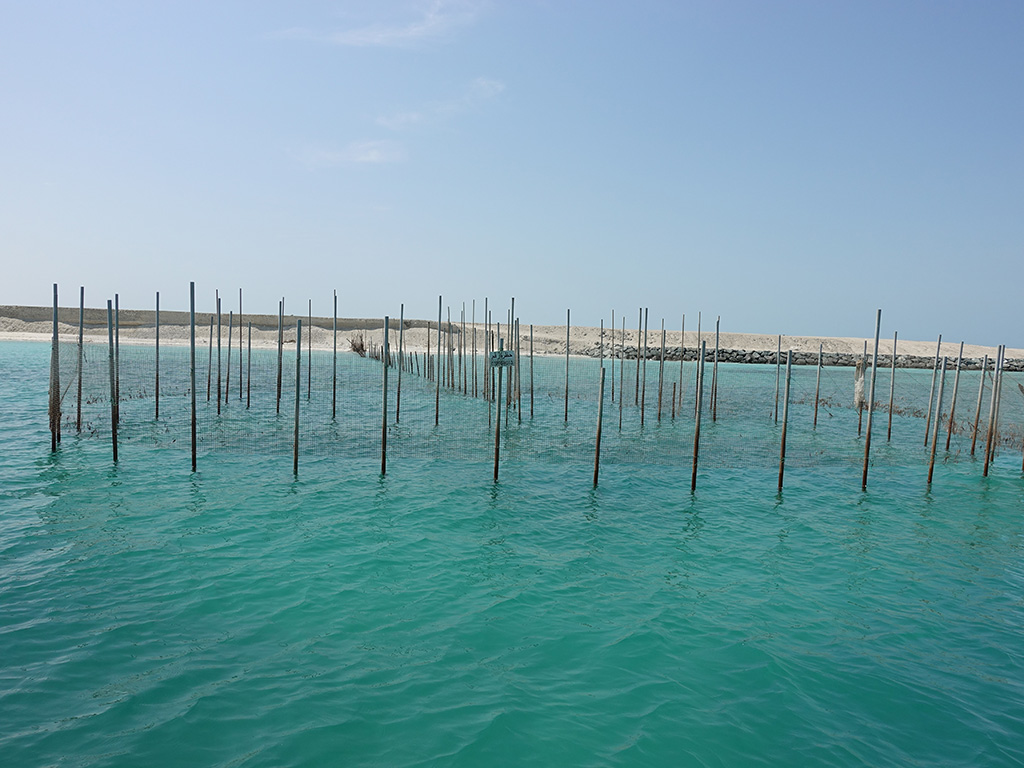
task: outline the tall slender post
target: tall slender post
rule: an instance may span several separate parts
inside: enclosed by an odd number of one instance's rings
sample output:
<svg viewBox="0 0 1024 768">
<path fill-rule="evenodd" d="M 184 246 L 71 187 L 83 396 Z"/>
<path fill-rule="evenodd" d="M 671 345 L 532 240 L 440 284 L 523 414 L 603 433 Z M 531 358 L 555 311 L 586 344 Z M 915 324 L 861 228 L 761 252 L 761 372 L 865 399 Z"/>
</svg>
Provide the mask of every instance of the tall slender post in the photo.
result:
<svg viewBox="0 0 1024 768">
<path fill-rule="evenodd" d="M 212 390 L 213 352 L 213 339 L 214 315 L 210 314 L 210 323 L 208 349 L 207 382 L 207 402 L 210 402 Z"/>
<path fill-rule="evenodd" d="M 390 353 L 389 348 L 389 317 L 385 315 L 384 322 L 383 344 L 382 387 L 382 417 L 381 440 L 381 475 L 386 475 L 387 455 L 387 423 L 388 401 L 388 362 Z"/>
<path fill-rule="evenodd" d="M 863 393 L 863 378 L 860 379 L 861 389 L 861 397 L 860 401 L 857 405 L 858 409 L 858 437 L 862 435 L 863 417 L 864 406 Z M 863 350 L 860 370 L 861 376 L 866 375 L 867 363 L 867 339 L 863 344 Z"/>
<path fill-rule="evenodd" d="M 615 399 L 615 381 L 614 370 L 615 348 L 615 342 L 614 344 L 616 324 L 615 326 L 614 308 L 611 312 L 611 323 L 610 328 L 611 334 L 610 355 L 612 362 L 611 367 L 612 371 L 611 382 L 611 401 L 614 405 Z"/>
<path fill-rule="evenodd" d="M 222 356 L 222 345 L 221 347 L 222 335 L 221 300 L 218 296 L 216 300 L 217 326 L 217 414 L 220 415 L 221 411 L 221 396 L 222 372 L 221 368 Z"/>
<path fill-rule="evenodd" d="M 242 325 L 243 321 L 242 300 L 242 288 L 239 288 L 239 321 L 238 325 L 239 329 L 239 349 L 238 353 L 239 357 L 238 371 L 239 385 L 239 400 L 241 401 L 243 397 L 243 377 L 242 373 L 243 369 L 242 342 Z"/>
<path fill-rule="evenodd" d="M 336 419 L 337 383 L 337 290 L 333 291 L 333 313 L 332 334 L 333 344 L 332 367 L 332 421 Z"/>
<path fill-rule="evenodd" d="M 643 327 L 643 307 L 639 308 L 637 338 L 636 364 L 635 399 L 635 405 L 639 406 L 640 402 L 640 375 L 641 357 L 640 346 Z"/>
<path fill-rule="evenodd" d="M 246 409 L 250 409 L 251 401 L 251 357 L 252 325 L 251 321 L 247 322 L 248 332 L 247 348 L 246 363 L 246 374 L 245 378 L 246 384 Z"/>
<path fill-rule="evenodd" d="M 712 404 L 712 421 L 716 423 L 717 419 L 718 385 L 718 374 L 719 352 L 720 346 L 719 342 L 720 334 L 720 315 L 716 320 L 714 362 L 713 367 L 712 390 L 711 394 Z"/>
<path fill-rule="evenodd" d="M 699 451 L 701 417 L 703 398 L 704 367 L 706 354 L 706 342 L 700 341 L 700 358 L 697 368 L 696 409 L 691 480 L 691 494 L 695 491 L 696 486 Z"/>
<path fill-rule="evenodd" d="M 992 392 L 990 396 L 991 401 L 990 418 L 986 447 L 986 452 L 983 476 L 987 477 L 990 464 L 994 455 L 998 432 L 998 416 L 1000 404 L 1001 387 L 1005 357 L 1005 347 L 1000 345 L 997 355 Z"/>
<path fill-rule="evenodd" d="M 926 432 L 924 438 L 924 445 L 927 446 L 930 432 L 933 403 L 935 392 L 936 378 L 938 374 L 940 350 L 941 350 L 941 335 L 939 333 L 936 351 L 931 388 L 929 398 L 928 410 L 926 417 Z"/>
<path fill-rule="evenodd" d="M 61 417 L 60 412 L 59 354 L 58 305 L 58 285 L 54 282 L 53 287 L 52 331 L 49 400 L 49 425 L 51 433 L 51 451 L 56 452 L 59 440 L 59 430 Z"/>
<path fill-rule="evenodd" d="M 781 334 L 777 338 L 776 372 L 775 383 L 774 412 L 774 420 L 776 424 L 778 423 L 780 386 L 781 360 Z"/>
<path fill-rule="evenodd" d="M 83 364 L 84 350 L 84 299 L 85 291 L 84 286 L 80 286 L 80 295 L 79 329 L 78 342 L 78 361 L 77 384 L 77 398 L 76 431 L 81 433 L 82 411 Z M 159 375 L 159 369 L 157 366 L 157 378 Z M 157 385 L 157 396 L 158 398 L 159 387 Z"/>
<path fill-rule="evenodd" d="M 875 391 L 879 349 L 881 314 L 881 309 L 877 309 L 876 318 L 876 328 L 868 404 L 868 411 L 862 479 L 862 490 L 866 490 L 868 473 L 871 441 L 873 409 L 875 400 Z"/>
<path fill-rule="evenodd" d="M 154 418 L 159 420 L 160 376 L 160 317 L 159 292 L 156 292 L 155 319 L 155 384 L 154 388 L 155 400 L 155 413 Z"/>
<path fill-rule="evenodd" d="M 986 371 L 989 355 L 985 354 L 983 360 L 983 366 L 982 364 L 976 412 L 973 424 L 973 431 L 970 455 L 974 457 L 976 446 L 984 388 Z"/>
<path fill-rule="evenodd" d="M 958 390 L 964 345 L 964 341 L 961 341 L 956 362 L 953 391 L 950 412 L 948 420 L 948 428 L 945 449 L 948 452 L 950 448 L 952 434 L 954 426 L 955 412 L 958 395 Z"/>
<path fill-rule="evenodd" d="M 603 415 L 605 380 L 606 371 L 602 364 L 600 371 L 599 403 L 595 449 L 593 484 L 597 488 L 598 481 Z"/>
<path fill-rule="evenodd" d="M 813 424 L 813 428 L 816 429 L 820 399 L 820 385 L 823 357 L 823 346 L 820 342 L 817 364 L 816 382 L 814 411 Z"/>
<path fill-rule="evenodd" d="M 300 407 L 301 395 L 301 351 L 302 329 L 301 318 L 297 319 L 296 336 L 296 367 L 294 413 L 293 448 L 293 475 L 298 476 L 299 442 Z"/>
<path fill-rule="evenodd" d="M 566 362 L 565 383 L 564 420 L 567 424 L 568 418 L 569 379 L 570 331 L 570 310 L 567 309 L 566 342 Z"/>
<path fill-rule="evenodd" d="M 530 328 L 530 416 L 532 420 L 534 416 L 534 355 L 533 332 L 533 326 L 531 323 Z"/>
<path fill-rule="evenodd" d="M 439 400 L 442 375 L 441 364 L 441 330 L 442 308 L 442 296 L 439 296 L 438 304 L 437 347 L 437 370 L 435 400 L 435 426 L 439 425 Z"/>
<path fill-rule="evenodd" d="M 697 341 L 696 348 L 698 354 L 700 354 L 702 349 L 702 338 L 701 331 L 702 315 L 701 311 L 698 311 Z M 696 417 L 697 407 L 696 388 L 697 382 L 701 374 L 700 369 L 701 371 L 699 363 L 695 368 L 695 402 L 694 413 Z"/>
<path fill-rule="evenodd" d="M 307 400 L 311 400 L 311 369 L 312 359 L 311 350 L 313 330 L 311 306 L 311 297 L 308 301 L 308 314 L 307 337 L 307 359 L 306 363 L 307 375 Z"/>
<path fill-rule="evenodd" d="M 662 319 L 661 340 L 661 350 L 659 368 L 658 401 L 658 421 L 661 422 L 663 397 L 664 379 L 665 349 L 666 345 L 666 334 L 664 324 L 664 319 Z"/>
<path fill-rule="evenodd" d="M 624 379 L 625 345 L 625 316 L 621 320 L 619 372 L 619 422 L 618 426 L 621 433 L 623 419 L 623 406 L 625 398 Z"/>
<path fill-rule="evenodd" d="M 939 377 L 938 398 L 935 409 L 935 421 L 931 447 L 927 483 L 929 487 L 932 482 L 941 416 L 941 409 L 943 397 L 944 383 L 947 362 L 947 358 L 943 356 L 941 364 L 941 373 Z"/>
<path fill-rule="evenodd" d="M 896 371 L 897 349 L 897 345 L 898 333 L 894 331 L 891 366 L 890 391 L 888 414 L 887 442 L 891 441 L 892 425 L 894 406 L 895 376 Z"/>
<path fill-rule="evenodd" d="M 671 417 L 671 420 L 674 421 L 676 416 L 677 392 L 677 388 L 678 382 L 673 382 L 672 385 Z"/>
<path fill-rule="evenodd" d="M 644 426 L 645 412 L 646 390 L 646 368 L 648 345 L 648 320 L 649 312 L 647 308 L 644 309 L 643 330 L 642 372 L 641 379 L 640 408 L 641 420 L 641 426 Z"/>
<path fill-rule="evenodd" d="M 499 468 L 500 442 L 501 408 L 502 394 L 502 373 L 505 366 L 500 365 L 492 367 L 492 373 L 496 367 L 497 375 L 496 416 L 494 424 L 494 461 L 493 476 L 494 482 L 498 482 Z M 498 351 L 504 350 L 504 343 L 500 336 L 500 325 L 499 328 Z"/>
<path fill-rule="evenodd" d="M 780 456 L 778 478 L 778 491 L 781 492 L 783 487 L 783 482 L 786 452 L 786 447 L 788 423 L 788 410 L 790 397 L 791 365 L 792 351 L 788 349 L 787 356 L 785 386 L 783 406 L 783 418 L 780 448 Z"/>
<path fill-rule="evenodd" d="M 115 366 L 115 387 L 116 393 L 115 398 L 117 406 L 117 418 L 119 424 L 120 384 L 120 367 L 119 344 L 119 295 L 115 292 L 114 299 L 114 344 Z"/>
<path fill-rule="evenodd" d="M 472 300 L 471 315 L 472 337 L 472 384 L 473 398 L 479 397 L 478 380 L 477 342 L 477 328 L 475 318 L 475 299 Z"/>
<path fill-rule="evenodd" d="M 683 394 L 683 381 L 684 371 L 685 349 L 685 312 L 682 316 L 681 327 L 680 362 L 678 384 L 678 406 L 681 410 Z M 674 409 L 677 404 L 674 401 Z"/>
<path fill-rule="evenodd" d="M 231 357 L 233 342 L 233 310 L 229 310 L 229 332 L 227 350 L 226 369 L 225 367 L 224 403 L 226 408 L 230 398 L 230 385 L 231 363 Z"/>
<path fill-rule="evenodd" d="M 283 327 L 284 301 L 283 297 L 279 303 L 278 324 L 278 337 L 277 352 L 278 350 L 277 381 L 276 412 L 280 414 L 280 407 L 282 392 L 283 354 Z"/>
<path fill-rule="evenodd" d="M 108 327 L 108 363 L 110 390 L 111 408 L 112 459 L 115 464 L 118 460 L 118 420 L 116 390 L 115 357 L 115 342 L 113 326 L 113 311 L 111 302 L 108 298 L 107 305 Z"/>
<path fill-rule="evenodd" d="M 197 468 L 197 404 L 196 381 L 196 344 L 195 321 L 195 283 L 190 281 L 190 383 L 191 417 L 190 431 L 191 435 L 191 472 L 196 472 Z"/>
<path fill-rule="evenodd" d="M 522 398 L 521 375 L 521 337 L 519 320 L 517 317 L 514 321 L 515 368 L 516 394 L 516 404 L 518 421 L 522 423 Z"/>
<path fill-rule="evenodd" d="M 400 416 L 401 392 L 402 376 L 402 370 L 404 366 L 403 353 L 404 355 L 404 302 L 400 306 L 399 346 L 399 358 L 402 362 L 398 367 L 396 394 L 396 417 L 395 422 L 399 424 Z"/>
</svg>

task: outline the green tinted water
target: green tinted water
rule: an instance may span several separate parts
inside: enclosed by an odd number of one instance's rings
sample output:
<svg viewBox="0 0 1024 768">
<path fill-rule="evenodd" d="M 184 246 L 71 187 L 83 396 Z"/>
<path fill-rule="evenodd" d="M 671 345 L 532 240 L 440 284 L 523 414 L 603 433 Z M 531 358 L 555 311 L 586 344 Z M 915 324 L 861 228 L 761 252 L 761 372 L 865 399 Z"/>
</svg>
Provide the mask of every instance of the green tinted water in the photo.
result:
<svg viewBox="0 0 1024 768">
<path fill-rule="evenodd" d="M 512 461 L 494 486 L 486 462 L 397 460 L 382 479 L 375 459 L 308 458 L 297 480 L 281 457 L 212 452 L 192 476 L 185 452 L 139 439 L 112 468 L 105 440 L 66 435 L 60 453 L 51 456 L 45 418 L 47 347 L 9 344 L 0 347 L 0 506 L 0 751 L 5 765 L 709 765 L 1014 765 L 1024 761 L 1024 490 L 1017 453 L 1002 455 L 989 479 L 969 460 L 942 466 L 942 482 L 926 492 L 919 460 L 883 467 L 862 494 L 857 470 L 844 465 L 792 469 L 779 496 L 771 468 L 709 468 L 691 497 L 687 475 L 658 466 L 608 465 L 594 491 L 586 463 Z"/>
</svg>

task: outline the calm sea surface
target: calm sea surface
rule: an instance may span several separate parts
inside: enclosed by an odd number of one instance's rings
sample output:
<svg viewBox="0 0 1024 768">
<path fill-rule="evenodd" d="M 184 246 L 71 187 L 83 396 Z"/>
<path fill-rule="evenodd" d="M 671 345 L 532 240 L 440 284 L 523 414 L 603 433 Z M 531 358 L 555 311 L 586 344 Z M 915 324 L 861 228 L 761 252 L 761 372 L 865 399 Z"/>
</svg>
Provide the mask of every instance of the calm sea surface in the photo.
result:
<svg viewBox="0 0 1024 768">
<path fill-rule="evenodd" d="M 1007 766 L 1024 764 L 1024 490 L 1019 451 L 1004 451 L 987 479 L 971 458 L 942 463 L 929 493 L 920 456 L 881 465 L 864 493 L 856 463 L 793 467 L 779 495 L 773 466 L 708 466 L 691 496 L 688 467 L 610 462 L 594 490 L 587 461 L 511 460 L 495 485 L 485 455 L 479 461 L 401 458 L 381 478 L 378 459 L 312 455 L 296 480 L 287 457 L 248 450 L 209 450 L 192 475 L 187 450 L 144 439 L 128 440 L 114 468 L 104 436 L 65 435 L 60 452 L 50 454 L 46 417 L 47 345 L 2 344 L 0 352 L 0 758 L 4 766 L 245 766 L 358 765 L 745 766 Z M 753 439 L 728 424 L 705 426 L 712 441 Z"/>
</svg>

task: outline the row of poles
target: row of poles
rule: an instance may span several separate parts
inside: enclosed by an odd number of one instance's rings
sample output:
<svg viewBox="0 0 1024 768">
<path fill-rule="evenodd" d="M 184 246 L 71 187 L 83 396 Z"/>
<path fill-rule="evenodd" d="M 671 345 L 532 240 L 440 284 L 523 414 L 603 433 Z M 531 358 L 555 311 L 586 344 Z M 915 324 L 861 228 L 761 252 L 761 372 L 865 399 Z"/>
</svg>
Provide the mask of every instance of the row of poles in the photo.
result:
<svg viewBox="0 0 1024 768">
<path fill-rule="evenodd" d="M 404 350 L 404 304 L 400 310 L 398 356 L 391 355 L 389 340 L 390 318 L 384 317 L 384 346 L 373 356 L 383 360 L 381 471 L 386 474 L 388 405 L 388 368 L 397 367 L 395 422 L 400 420 L 402 370 L 418 373 L 435 383 L 435 426 L 439 421 L 441 387 L 470 393 L 469 359 L 473 360 L 472 393 L 488 401 L 488 424 L 496 404 L 494 478 L 498 478 L 501 406 L 504 398 L 507 418 L 513 408 L 522 421 L 521 335 L 513 298 L 505 326 L 513 332 L 512 348 L 505 350 L 500 321 L 495 323 L 485 299 L 482 387 L 478 387 L 476 307 L 472 307 L 472 358 L 468 346 L 465 305 L 456 345 L 449 307 L 446 334 L 442 321 L 443 300 L 439 296 L 436 355 L 431 354 L 430 324 L 427 328 L 427 347 L 421 368 L 419 355 Z M 117 462 L 120 389 L 119 323 L 118 295 L 107 301 L 108 348 L 113 458 Z M 941 334 L 936 351 L 926 424 L 925 447 L 932 436 L 927 484 L 932 484 L 948 358 L 940 358 Z M 56 450 L 61 438 L 61 395 L 57 309 L 58 285 L 53 286 L 53 345 L 51 359 L 49 412 L 52 450 Z M 705 364 L 708 358 L 707 342 L 702 340 L 695 375 L 694 419 L 695 425 L 690 489 L 695 491 L 700 443 L 701 418 L 705 397 Z M 190 283 L 190 366 L 192 469 L 197 470 L 197 391 L 195 283 Z M 983 474 L 987 476 L 995 448 L 1005 348 L 1000 346 L 995 363 L 993 388 L 986 432 Z M 645 417 L 648 347 L 647 310 L 641 308 L 637 326 L 638 348 L 634 393 L 642 425 Z M 217 410 L 220 415 L 222 391 L 225 405 L 229 397 L 234 313 L 229 312 L 227 373 L 222 390 L 221 349 L 222 329 L 221 297 L 216 293 L 217 354 Z M 881 314 L 877 310 L 862 475 L 862 488 L 866 490 L 870 458 Z M 302 350 L 302 319 L 296 325 L 296 370 L 293 457 L 293 471 L 298 472 Z M 248 323 L 248 367 L 243 388 L 242 319 L 242 293 L 239 289 L 238 346 L 239 399 L 251 405 L 251 357 L 252 323 Z M 781 491 L 784 476 L 792 358 L 787 350 L 782 412 L 778 486 Z M 601 321 L 599 402 L 594 464 L 594 485 L 599 475 L 601 433 L 603 428 L 605 380 L 604 325 Z M 283 387 L 284 298 L 278 306 L 276 410 L 280 414 Z M 708 412 L 714 422 L 717 418 L 720 317 L 716 322 Z M 84 287 L 80 289 L 76 428 L 81 431 Z M 160 395 L 160 296 L 157 292 L 155 319 L 155 418 L 159 419 Z M 337 418 L 337 296 L 334 292 L 331 420 Z M 623 318 L 619 346 L 619 429 L 625 400 L 625 322 Z M 948 451 L 952 434 L 964 343 L 960 344 L 945 444 Z M 569 419 L 570 343 L 571 315 L 567 309 L 564 420 Z M 988 358 L 984 356 L 970 454 L 975 455 Z M 658 420 L 661 421 L 665 374 L 665 328 L 662 320 L 658 391 Z M 679 381 L 672 384 L 672 418 L 683 403 L 684 347 L 681 351 Z M 894 333 L 887 438 L 891 440 L 897 337 Z M 782 349 L 779 335 L 776 363 L 775 422 L 779 420 Z M 211 400 L 214 318 L 211 314 L 206 400 Z M 530 414 L 533 418 L 533 325 L 529 326 L 529 378 Z M 813 426 L 817 426 L 823 347 L 819 346 Z M 307 333 L 307 356 L 312 354 L 312 304 L 310 300 Z M 616 357 L 613 312 L 610 360 Z M 307 363 L 307 400 L 311 392 L 311 366 Z M 860 435 L 864 406 L 861 401 L 858 429 Z M 615 401 L 614 370 L 610 398 Z M 685 314 L 681 329 L 685 335 Z"/>
</svg>

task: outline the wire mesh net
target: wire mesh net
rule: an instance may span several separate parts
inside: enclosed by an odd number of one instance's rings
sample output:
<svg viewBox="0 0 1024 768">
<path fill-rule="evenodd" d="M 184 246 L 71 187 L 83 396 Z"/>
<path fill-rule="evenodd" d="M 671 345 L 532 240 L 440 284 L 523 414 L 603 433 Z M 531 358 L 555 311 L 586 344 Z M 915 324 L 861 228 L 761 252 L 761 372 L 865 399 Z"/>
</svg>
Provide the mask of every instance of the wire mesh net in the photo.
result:
<svg viewBox="0 0 1024 768">
<path fill-rule="evenodd" d="M 330 331 L 317 330 L 317 349 L 293 325 L 284 333 L 281 348 L 251 348 L 239 334 L 197 332 L 195 379 L 197 452 L 201 458 L 215 451 L 293 454 L 297 411 L 299 456 L 380 457 L 385 435 L 388 461 L 417 457 L 492 462 L 498 425 L 501 461 L 594 462 L 599 411 L 602 419 L 600 463 L 637 463 L 689 467 L 694 460 L 699 362 L 661 359 L 660 348 L 649 347 L 646 359 L 624 356 L 609 342 L 604 358 L 532 355 L 527 334 L 520 334 L 509 368 L 490 367 L 482 326 L 473 341 L 455 330 L 429 351 L 400 349 L 397 331 L 390 333 L 386 386 L 382 349 L 373 345 L 365 357 L 349 350 L 348 338 L 330 339 Z M 869 418 L 872 422 L 872 464 L 927 464 L 933 440 L 942 462 L 957 461 L 983 452 L 993 414 L 993 371 L 956 371 L 952 362 L 943 377 L 930 370 L 877 368 L 872 409 L 855 407 L 855 370 L 848 367 L 792 366 L 787 407 L 785 351 L 776 365 L 715 364 L 709 349 L 704 368 L 699 449 L 700 467 L 777 467 L 784 423 L 786 427 L 786 467 L 861 465 Z M 190 347 L 132 343 L 79 343 L 64 339 L 58 344 L 61 430 L 110 439 L 113 401 L 117 403 L 118 441 L 125 451 L 136 441 L 188 450 L 191 444 L 193 378 Z M 1024 377 L 1005 371 L 998 401 L 998 433 L 993 442 L 1000 451 L 1019 450 L 1024 437 Z M 864 378 L 865 397 L 871 390 L 870 365 Z M 935 412 L 940 388 L 943 394 L 937 422 Z M 600 396 L 602 368 L 605 380 L 603 401 Z"/>
</svg>

